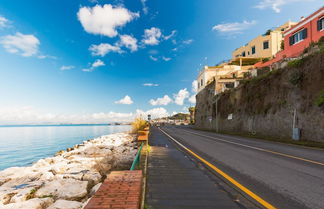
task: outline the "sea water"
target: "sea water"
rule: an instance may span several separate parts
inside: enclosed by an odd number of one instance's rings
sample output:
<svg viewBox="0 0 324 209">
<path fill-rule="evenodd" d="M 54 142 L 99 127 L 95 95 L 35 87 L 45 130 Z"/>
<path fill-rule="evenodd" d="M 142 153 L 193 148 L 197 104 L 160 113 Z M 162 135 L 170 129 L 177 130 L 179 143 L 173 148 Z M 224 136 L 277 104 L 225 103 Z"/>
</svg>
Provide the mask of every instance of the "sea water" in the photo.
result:
<svg viewBox="0 0 324 209">
<path fill-rule="evenodd" d="M 101 136 L 119 132 L 130 131 L 130 126 L 126 125 L 53 125 L 49 126 L 37 125 L 31 126 L 0 126 L 0 170 L 10 167 L 17 166 L 27 166 L 40 159 L 54 155 L 58 150 L 64 150 L 69 147 L 72 147 L 77 144 L 81 143 L 86 140 Z"/>
</svg>

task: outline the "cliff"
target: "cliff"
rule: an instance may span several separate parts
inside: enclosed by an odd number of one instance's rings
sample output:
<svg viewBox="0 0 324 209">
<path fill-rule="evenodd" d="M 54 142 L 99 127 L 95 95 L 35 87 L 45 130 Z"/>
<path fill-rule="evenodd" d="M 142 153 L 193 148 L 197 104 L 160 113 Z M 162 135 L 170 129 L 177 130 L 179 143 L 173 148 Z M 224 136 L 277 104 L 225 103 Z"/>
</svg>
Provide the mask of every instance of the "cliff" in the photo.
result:
<svg viewBox="0 0 324 209">
<path fill-rule="evenodd" d="M 227 132 L 241 134 L 252 134 L 256 136 L 283 139 L 292 139 L 293 122 L 300 131 L 300 140 L 307 140 L 324 142 L 324 55 L 323 50 L 298 60 L 290 61 L 285 68 L 274 70 L 258 77 L 243 81 L 238 87 L 214 96 L 215 81 L 211 83 L 197 95 L 196 113 L 195 116 L 197 128 L 215 130 L 222 132 Z"/>
</svg>

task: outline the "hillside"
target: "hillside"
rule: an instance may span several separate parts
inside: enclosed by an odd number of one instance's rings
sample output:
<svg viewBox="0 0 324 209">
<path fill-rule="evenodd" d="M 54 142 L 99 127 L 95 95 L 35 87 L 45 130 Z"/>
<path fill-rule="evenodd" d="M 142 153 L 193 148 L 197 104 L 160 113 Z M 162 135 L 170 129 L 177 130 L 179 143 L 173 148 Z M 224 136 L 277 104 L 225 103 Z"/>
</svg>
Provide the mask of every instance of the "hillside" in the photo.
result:
<svg viewBox="0 0 324 209">
<path fill-rule="evenodd" d="M 201 92 L 197 95 L 196 116 L 196 126 L 199 128 L 216 130 L 217 129 L 222 132 L 228 132 L 242 134 L 251 134 L 264 137 L 273 137 L 283 139 L 291 139 L 293 123 L 295 123 L 295 127 L 299 128 L 301 132 L 301 140 L 324 141 L 324 54 L 322 50 L 299 60 L 290 61 L 287 67 L 269 72 L 261 76 L 243 81 L 238 88 L 227 91 L 220 94 L 216 97 L 209 92 L 214 88 L 215 82 L 211 83 Z M 218 100 L 217 106 L 215 100 Z"/>
</svg>

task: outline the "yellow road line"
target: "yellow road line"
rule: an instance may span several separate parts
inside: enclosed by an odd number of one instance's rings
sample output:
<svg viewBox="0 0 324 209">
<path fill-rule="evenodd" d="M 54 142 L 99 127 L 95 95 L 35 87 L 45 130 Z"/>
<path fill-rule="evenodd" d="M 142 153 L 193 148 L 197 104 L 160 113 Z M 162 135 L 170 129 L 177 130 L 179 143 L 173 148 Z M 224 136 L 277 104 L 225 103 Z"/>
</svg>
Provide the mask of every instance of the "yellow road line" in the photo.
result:
<svg viewBox="0 0 324 209">
<path fill-rule="evenodd" d="M 324 163 L 319 162 L 303 158 L 295 156 L 282 153 L 265 149 L 257 147 L 247 145 L 230 141 L 222 139 L 215 137 L 210 136 L 196 133 L 188 131 L 182 130 L 183 131 L 189 133 L 195 134 L 196 135 L 205 137 L 214 139 L 228 143 L 237 145 L 241 146 L 246 147 L 257 150 L 274 154 L 282 156 L 299 160 L 315 164 L 319 165 L 324 166 Z"/>
<path fill-rule="evenodd" d="M 180 146 L 198 159 L 205 164 L 222 176 L 231 183 L 237 187 L 248 195 L 259 203 L 263 206 L 268 209 L 275 209 L 275 207 L 271 205 L 271 204 L 264 200 L 256 194 L 252 192 L 252 191 L 245 187 L 227 174 L 198 155 L 182 144 L 167 133 L 161 129 L 159 128 L 162 132 L 170 138 Z"/>
</svg>

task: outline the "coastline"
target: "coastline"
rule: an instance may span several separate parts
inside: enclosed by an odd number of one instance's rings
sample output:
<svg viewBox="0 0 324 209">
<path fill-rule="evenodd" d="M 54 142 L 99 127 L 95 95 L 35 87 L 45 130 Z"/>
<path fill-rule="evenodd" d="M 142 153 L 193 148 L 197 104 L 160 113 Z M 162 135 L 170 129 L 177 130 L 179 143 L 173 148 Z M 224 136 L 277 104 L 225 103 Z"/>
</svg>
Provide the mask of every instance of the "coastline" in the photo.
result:
<svg viewBox="0 0 324 209">
<path fill-rule="evenodd" d="M 48 208 L 53 209 L 65 208 L 66 209 L 75 209 L 82 208 L 99 187 L 107 174 L 111 171 L 129 167 L 137 151 L 135 140 L 133 135 L 126 133 L 115 133 L 84 141 L 65 151 L 58 151 L 55 156 L 41 159 L 36 162 L 31 166 L 23 167 L 11 167 L 4 170 L 0 171 L 0 208 L 7 209 L 21 208 L 42 209 Z"/>
</svg>

